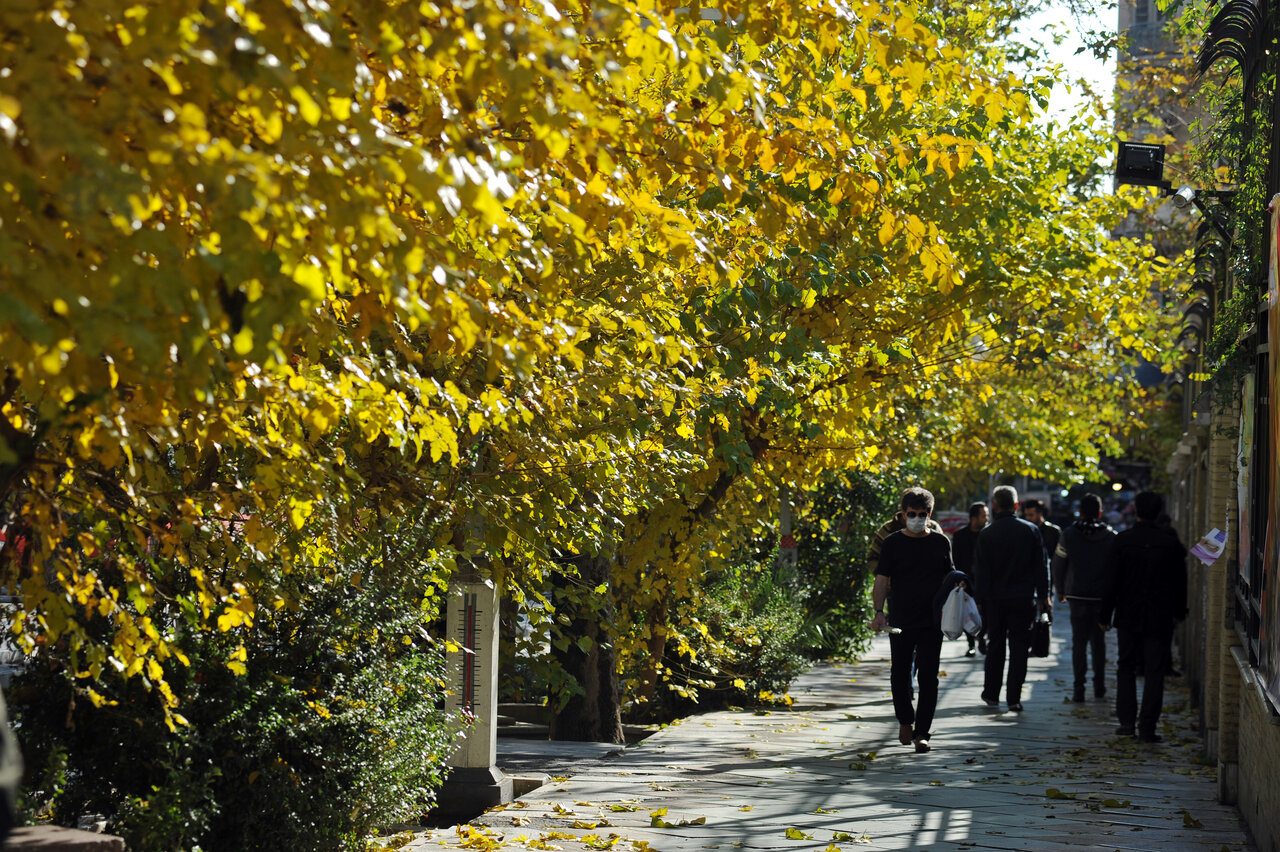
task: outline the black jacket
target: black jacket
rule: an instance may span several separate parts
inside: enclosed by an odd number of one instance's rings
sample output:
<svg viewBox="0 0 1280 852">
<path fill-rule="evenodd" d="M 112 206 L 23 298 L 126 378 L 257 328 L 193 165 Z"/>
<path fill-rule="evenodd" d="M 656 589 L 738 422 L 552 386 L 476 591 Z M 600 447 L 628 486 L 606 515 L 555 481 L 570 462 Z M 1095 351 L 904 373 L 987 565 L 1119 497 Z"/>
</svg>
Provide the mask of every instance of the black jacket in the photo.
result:
<svg viewBox="0 0 1280 852">
<path fill-rule="evenodd" d="M 1046 553 L 1051 560 L 1063 535 L 1063 529 L 1052 522 L 1045 521 L 1037 526 L 1042 538 Z"/>
<path fill-rule="evenodd" d="M 979 531 L 975 531 L 970 526 L 966 525 L 955 531 L 952 536 L 952 553 L 955 569 L 969 574 L 972 570 L 977 535 Z"/>
<path fill-rule="evenodd" d="M 997 513 L 991 523 L 978 533 L 974 562 L 976 597 L 981 603 L 1020 600 L 1039 600 L 1048 596 L 1050 584 L 1047 558 L 1040 532 L 1035 525 L 1009 512 Z"/>
<path fill-rule="evenodd" d="M 1107 591 L 1108 583 L 1107 563 L 1116 533 L 1112 528 L 1100 520 L 1080 520 L 1063 531 L 1052 560 L 1053 581 L 1060 595 L 1076 599 L 1101 600 Z"/>
<path fill-rule="evenodd" d="M 1151 521 L 1139 520 L 1133 527 L 1115 535 L 1108 560 L 1110 580 L 1103 602 L 1101 617 L 1104 624 L 1113 623 L 1117 629 L 1156 633 L 1171 633 L 1175 623 L 1185 618 L 1187 611 L 1187 581 L 1186 550 L 1173 529 L 1160 526 Z"/>
</svg>

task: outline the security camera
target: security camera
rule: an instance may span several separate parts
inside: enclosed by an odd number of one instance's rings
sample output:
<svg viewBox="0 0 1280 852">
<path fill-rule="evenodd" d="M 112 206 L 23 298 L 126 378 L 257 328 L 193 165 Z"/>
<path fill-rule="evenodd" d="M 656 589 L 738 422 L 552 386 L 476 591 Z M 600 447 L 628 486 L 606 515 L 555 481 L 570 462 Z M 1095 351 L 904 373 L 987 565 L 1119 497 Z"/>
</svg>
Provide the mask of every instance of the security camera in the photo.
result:
<svg viewBox="0 0 1280 852">
<path fill-rule="evenodd" d="M 1195 198 L 1196 193 L 1194 188 L 1190 186 L 1183 186 L 1173 195 L 1172 200 L 1175 207 L 1180 209 L 1185 208 L 1192 204 Z"/>
</svg>

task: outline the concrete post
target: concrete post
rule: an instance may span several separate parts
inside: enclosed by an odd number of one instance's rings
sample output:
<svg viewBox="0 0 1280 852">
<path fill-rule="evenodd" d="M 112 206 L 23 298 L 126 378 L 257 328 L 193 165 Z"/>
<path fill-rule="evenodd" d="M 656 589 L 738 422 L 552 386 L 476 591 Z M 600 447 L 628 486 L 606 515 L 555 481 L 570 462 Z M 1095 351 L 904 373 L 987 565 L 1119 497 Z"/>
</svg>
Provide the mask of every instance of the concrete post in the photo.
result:
<svg viewBox="0 0 1280 852">
<path fill-rule="evenodd" d="M 463 737 L 450 761 L 452 769 L 440 794 L 439 810 L 446 813 L 476 815 L 486 808 L 512 801 L 512 781 L 496 767 L 499 596 L 492 580 L 483 578 L 474 567 L 460 569 L 451 582 L 447 608 L 447 639 L 451 641 L 446 658 L 452 692 L 446 704 L 450 712 L 474 720 L 474 726 Z"/>
</svg>

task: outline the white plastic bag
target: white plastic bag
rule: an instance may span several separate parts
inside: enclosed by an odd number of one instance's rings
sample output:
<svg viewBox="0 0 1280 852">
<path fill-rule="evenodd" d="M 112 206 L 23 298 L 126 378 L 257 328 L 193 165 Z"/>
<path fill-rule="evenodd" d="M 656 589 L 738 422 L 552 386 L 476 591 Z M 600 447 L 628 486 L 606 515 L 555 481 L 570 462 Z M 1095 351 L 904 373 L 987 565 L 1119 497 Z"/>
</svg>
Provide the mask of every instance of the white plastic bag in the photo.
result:
<svg viewBox="0 0 1280 852">
<path fill-rule="evenodd" d="M 966 592 L 963 592 L 964 601 L 962 622 L 964 632 L 970 635 L 976 635 L 983 629 L 983 621 L 978 607 L 974 598 Z"/>
<path fill-rule="evenodd" d="M 969 596 L 957 585 L 949 594 L 942 608 L 941 621 L 941 628 L 944 635 L 947 639 L 958 639 L 964 632 L 964 599 Z"/>
<path fill-rule="evenodd" d="M 975 601 L 964 589 L 957 586 L 949 593 L 942 609 L 941 620 L 941 629 L 946 639 L 957 639 L 966 633 L 975 634 L 982 629 L 982 620 Z"/>
</svg>

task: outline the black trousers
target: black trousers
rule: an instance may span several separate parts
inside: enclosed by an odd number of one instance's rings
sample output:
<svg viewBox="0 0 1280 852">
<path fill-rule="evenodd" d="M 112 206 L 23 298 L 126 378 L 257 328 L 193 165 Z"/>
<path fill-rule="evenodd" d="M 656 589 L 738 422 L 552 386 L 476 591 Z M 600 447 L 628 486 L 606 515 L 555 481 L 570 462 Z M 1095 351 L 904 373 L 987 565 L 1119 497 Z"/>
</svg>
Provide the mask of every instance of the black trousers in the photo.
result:
<svg viewBox="0 0 1280 852">
<path fill-rule="evenodd" d="M 939 680 L 938 674 L 943 636 L 941 630 L 935 627 L 921 628 L 905 628 L 899 633 L 890 635 L 891 657 L 891 690 L 896 718 L 901 724 L 914 726 L 916 739 L 928 739 L 937 704 Z M 912 675 L 913 663 L 919 688 L 919 702 L 913 707 L 913 692 Z"/>
<path fill-rule="evenodd" d="M 1094 691 L 1099 692 L 1105 690 L 1106 658 L 1106 648 L 1105 635 L 1099 623 L 1101 606 L 1101 601 L 1069 599 L 1070 621 L 1072 628 L 1072 659 L 1075 691 L 1084 691 L 1088 666 L 1088 654 L 1092 651 Z"/>
<path fill-rule="evenodd" d="M 1004 673 L 1007 645 L 1009 662 L 1006 686 L 1006 702 L 1012 704 L 1020 702 L 1022 689 L 1026 676 L 1029 652 L 1030 632 L 1037 610 L 1036 601 L 1029 599 L 989 601 L 984 605 L 983 617 L 988 638 L 988 650 L 985 660 L 983 698 L 990 701 L 998 701 Z"/>
<path fill-rule="evenodd" d="M 1140 733 L 1154 733 L 1162 707 L 1165 675 L 1169 667 L 1171 631 L 1144 631 L 1117 629 L 1118 657 L 1116 711 L 1120 724 L 1127 727 L 1136 726 Z M 1138 704 L 1136 685 L 1136 671 L 1140 663 L 1144 673 L 1144 684 L 1140 710 Z"/>
</svg>

